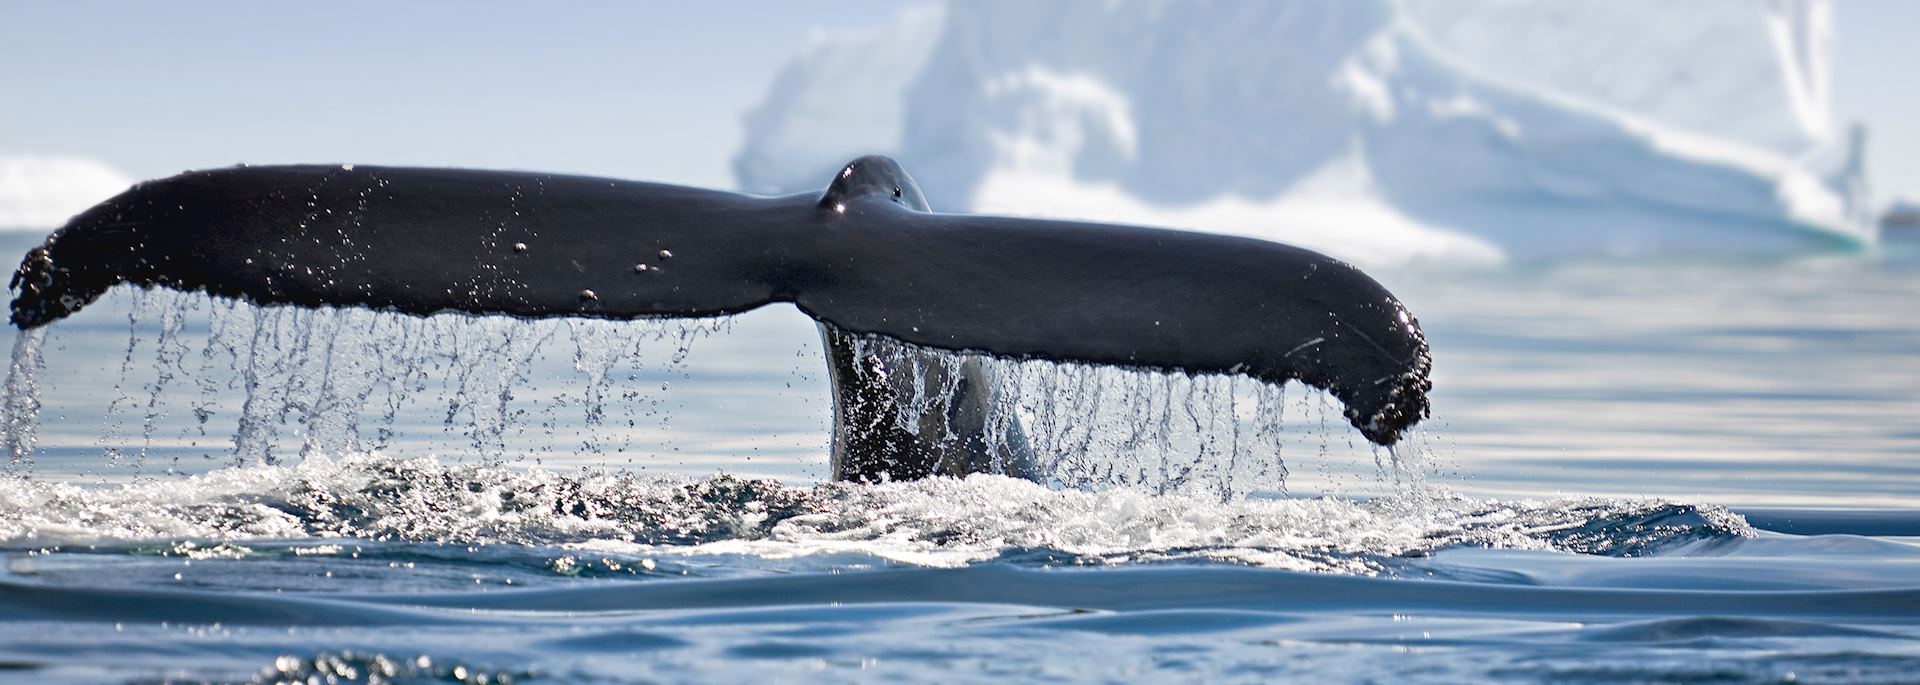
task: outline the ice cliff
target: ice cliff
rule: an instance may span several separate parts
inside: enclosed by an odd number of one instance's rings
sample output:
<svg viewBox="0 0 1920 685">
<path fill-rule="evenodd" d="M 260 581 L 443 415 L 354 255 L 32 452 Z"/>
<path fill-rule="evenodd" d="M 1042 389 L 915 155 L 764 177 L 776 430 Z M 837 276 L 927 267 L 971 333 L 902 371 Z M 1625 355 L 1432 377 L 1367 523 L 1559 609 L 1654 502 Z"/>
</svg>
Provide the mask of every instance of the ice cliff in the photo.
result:
<svg viewBox="0 0 1920 685">
<path fill-rule="evenodd" d="M 936 208 L 1146 223 L 1258 236 L 1312 246 L 1360 262 L 1633 254 L 1766 253 L 1872 243 L 1874 236 L 1860 163 L 1860 134 L 1835 125 L 1828 105 L 1830 6 L 1824 0 L 1613 0 L 1603 3 L 1542 3 L 1507 0 L 1363 0 L 1336 2 L 971 1 L 908 11 L 882 31 L 821 37 L 781 73 L 765 101 L 748 115 L 745 145 L 734 161 L 740 187 L 754 193 L 817 192 L 836 165 L 863 152 L 891 153 L 918 177 Z"/>
</svg>

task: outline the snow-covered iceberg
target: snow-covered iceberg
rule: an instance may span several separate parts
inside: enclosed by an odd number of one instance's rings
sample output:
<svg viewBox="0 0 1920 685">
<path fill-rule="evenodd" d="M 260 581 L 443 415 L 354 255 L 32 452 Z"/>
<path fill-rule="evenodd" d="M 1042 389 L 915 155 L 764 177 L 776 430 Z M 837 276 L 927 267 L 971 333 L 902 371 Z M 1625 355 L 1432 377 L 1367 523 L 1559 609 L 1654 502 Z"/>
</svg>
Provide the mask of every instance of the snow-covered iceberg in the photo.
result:
<svg viewBox="0 0 1920 685">
<path fill-rule="evenodd" d="M 1361 0 L 1337 2 L 972 1 L 907 12 L 886 31 L 822 37 L 782 73 L 764 103 L 751 113 L 735 169 L 742 190 L 769 193 L 813 191 L 845 159 L 872 151 L 896 156 L 920 179 L 936 208 L 1159 224 L 1256 236 L 1307 245 L 1361 262 L 1630 254 L 1757 253 L 1870 244 L 1875 238 L 1855 134 L 1835 126 L 1828 103 L 1830 7 L 1824 0 L 1611 0 L 1605 3 L 1541 3 L 1506 0 Z"/>
<path fill-rule="evenodd" d="M 69 218 L 91 206 L 126 190 L 134 182 L 131 178 L 96 160 L 79 157 L 0 154 L 0 230 L 19 229 L 47 230 L 65 223 Z"/>
</svg>

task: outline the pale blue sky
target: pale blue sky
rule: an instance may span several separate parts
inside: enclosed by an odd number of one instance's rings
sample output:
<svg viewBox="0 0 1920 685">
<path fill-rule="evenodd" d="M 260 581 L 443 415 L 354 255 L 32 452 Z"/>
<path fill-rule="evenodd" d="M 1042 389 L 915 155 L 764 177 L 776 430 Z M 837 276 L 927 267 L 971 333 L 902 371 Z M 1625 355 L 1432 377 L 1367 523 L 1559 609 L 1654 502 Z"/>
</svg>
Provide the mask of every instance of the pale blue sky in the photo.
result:
<svg viewBox="0 0 1920 685">
<path fill-rule="evenodd" d="M 179 3 L 9 0 L 0 11 L 0 151 L 94 156 L 135 177 L 152 177 L 190 168 L 248 163 L 351 161 L 542 169 L 731 186 L 727 160 L 740 143 L 742 114 L 765 93 L 776 71 L 819 29 L 880 24 L 893 16 L 898 3 L 596 2 L 573 3 L 336 1 L 309 3 L 231 1 Z"/>
<path fill-rule="evenodd" d="M 741 141 L 741 115 L 762 96 L 777 70 L 819 30 L 877 25 L 895 13 L 898 3 L 592 2 L 541 4 L 518 2 L 387 2 L 265 3 L 228 0 L 189 3 L 11 0 L 0 5 L 0 152 L 90 156 L 140 178 L 230 163 L 319 162 L 397 163 L 543 169 L 730 187 L 728 160 Z M 1914 43 L 1920 32 L 1920 0 L 1838 0 L 1836 35 L 1836 108 L 1842 119 L 1868 121 L 1875 185 L 1885 194 L 1920 195 L 1920 80 L 1913 77 Z"/>
</svg>

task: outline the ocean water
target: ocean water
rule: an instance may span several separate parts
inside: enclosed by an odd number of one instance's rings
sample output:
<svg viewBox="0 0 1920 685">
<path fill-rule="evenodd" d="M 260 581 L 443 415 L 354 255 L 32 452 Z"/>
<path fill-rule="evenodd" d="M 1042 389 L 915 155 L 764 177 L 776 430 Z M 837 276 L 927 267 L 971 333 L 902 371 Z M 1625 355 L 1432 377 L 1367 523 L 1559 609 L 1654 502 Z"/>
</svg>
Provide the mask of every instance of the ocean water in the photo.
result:
<svg viewBox="0 0 1920 685">
<path fill-rule="evenodd" d="M 1410 268 L 1377 273 L 1423 321 L 1436 355 L 1434 418 L 1393 452 L 1367 447 L 1319 392 L 1235 382 L 999 362 L 1051 476 L 1045 484 L 991 476 L 866 485 L 825 482 L 829 407 L 817 334 L 802 315 L 773 309 L 718 322 L 523 322 L 261 309 L 192 297 L 124 290 L 40 336 L 12 339 L 17 367 L 5 390 L 11 459 L 0 490 L 0 681 L 43 683 L 268 682 L 1365 682 L 1920 682 L 1920 262 L 1910 242 L 1878 253 L 1758 262 L 1561 262 L 1472 269 Z M 0 237 L 0 254 L 21 254 L 38 236 Z"/>
</svg>

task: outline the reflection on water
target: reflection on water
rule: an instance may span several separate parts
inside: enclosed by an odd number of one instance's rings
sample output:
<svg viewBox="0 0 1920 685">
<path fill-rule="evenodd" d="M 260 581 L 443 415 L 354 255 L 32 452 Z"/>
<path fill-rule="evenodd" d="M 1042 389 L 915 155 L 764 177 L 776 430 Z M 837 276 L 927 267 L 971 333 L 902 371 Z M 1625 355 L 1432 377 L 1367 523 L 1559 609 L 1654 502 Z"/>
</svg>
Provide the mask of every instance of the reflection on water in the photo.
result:
<svg viewBox="0 0 1920 685">
<path fill-rule="evenodd" d="M 1456 275 L 1425 273 L 1388 279 L 1421 316 L 1436 349 L 1436 428 L 1460 459 L 1469 492 L 1512 495 L 1551 492 L 1664 496 L 1720 503 L 1920 507 L 1920 335 L 1920 260 L 1840 257 L 1799 261 L 1714 264 L 1565 264 Z"/>
</svg>

